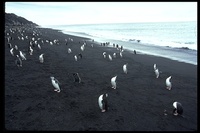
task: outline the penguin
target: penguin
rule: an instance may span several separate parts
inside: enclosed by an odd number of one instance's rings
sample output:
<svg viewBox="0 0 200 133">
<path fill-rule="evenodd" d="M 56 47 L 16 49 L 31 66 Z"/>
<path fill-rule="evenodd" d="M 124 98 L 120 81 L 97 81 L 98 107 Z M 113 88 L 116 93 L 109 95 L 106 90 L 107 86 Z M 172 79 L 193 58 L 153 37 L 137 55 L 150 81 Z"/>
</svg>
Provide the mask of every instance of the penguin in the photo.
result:
<svg viewBox="0 0 200 133">
<path fill-rule="evenodd" d="M 81 47 L 81 50 L 84 51 L 85 47 L 84 43 Z"/>
<path fill-rule="evenodd" d="M 116 53 L 113 53 L 113 57 L 116 58 Z"/>
<path fill-rule="evenodd" d="M 103 94 L 99 96 L 98 101 L 99 108 L 101 109 L 101 112 L 106 112 L 108 109 L 108 104 L 107 100 L 108 94 L 106 93 L 107 94 Z"/>
<path fill-rule="evenodd" d="M 116 81 L 117 75 L 111 78 L 111 84 L 113 89 L 116 89 Z"/>
<path fill-rule="evenodd" d="M 82 54 L 80 52 L 78 55 L 79 59 L 82 59 Z"/>
<path fill-rule="evenodd" d="M 18 50 L 18 46 L 16 45 L 14 46 L 15 50 Z"/>
<path fill-rule="evenodd" d="M 173 103 L 174 110 L 173 108 L 173 113 L 175 116 L 180 115 L 184 114 L 183 113 L 183 108 L 181 103 L 176 101 Z"/>
<path fill-rule="evenodd" d="M 128 72 L 127 67 L 128 63 L 127 63 L 123 65 L 123 70 L 125 74 L 127 74 L 127 70 Z"/>
<path fill-rule="evenodd" d="M 103 52 L 103 57 L 106 58 L 106 52 Z"/>
<path fill-rule="evenodd" d="M 68 49 L 68 53 L 71 53 L 72 51 L 69 47 Z"/>
<path fill-rule="evenodd" d="M 41 54 L 39 57 L 40 64 L 41 63 L 45 62 L 44 61 L 44 59 L 43 55 L 45 54 Z"/>
<path fill-rule="evenodd" d="M 48 42 L 51 44 L 49 45 L 53 45 L 53 42 L 52 41 Z"/>
<path fill-rule="evenodd" d="M 53 86 L 54 86 L 55 89 L 53 90 L 56 91 L 59 93 L 60 91 L 59 83 L 60 84 L 58 80 L 55 78 L 51 76 L 50 78 Z"/>
<path fill-rule="evenodd" d="M 19 51 L 20 55 L 20 58 L 21 56 L 22 60 L 26 60 L 26 58 L 24 54 L 23 55 L 22 51 Z"/>
<path fill-rule="evenodd" d="M 156 69 L 156 64 L 154 64 L 154 67 L 153 65 L 154 68 L 154 72 Z"/>
<path fill-rule="evenodd" d="M 78 82 L 81 83 L 81 79 L 78 73 L 73 73 L 74 81 L 74 82 Z"/>
<path fill-rule="evenodd" d="M 16 55 L 17 59 L 16 58 L 15 63 L 18 67 L 22 67 L 22 61 L 19 57 L 19 55 Z"/>
<path fill-rule="evenodd" d="M 33 55 L 33 50 L 30 45 L 29 50 L 29 54 L 32 55 Z"/>
<path fill-rule="evenodd" d="M 76 62 L 78 59 L 76 54 L 74 57 Z"/>
<path fill-rule="evenodd" d="M 8 43 L 8 46 L 11 50 L 12 46 L 11 43 Z"/>
<path fill-rule="evenodd" d="M 171 90 L 172 84 L 170 80 L 172 76 L 169 76 L 166 80 L 166 89 Z"/>
<path fill-rule="evenodd" d="M 123 56 L 121 51 L 120 54 L 121 59 Z"/>
<path fill-rule="evenodd" d="M 40 43 L 39 45 L 38 43 L 38 48 L 41 49 Z"/>
<path fill-rule="evenodd" d="M 112 61 L 112 56 L 109 54 L 108 56 L 110 61 Z"/>
<path fill-rule="evenodd" d="M 136 50 L 134 50 L 134 54 L 136 54 Z"/>
<path fill-rule="evenodd" d="M 159 76 L 159 71 L 157 67 L 154 72 L 155 72 L 156 78 L 160 77 Z"/>
<path fill-rule="evenodd" d="M 14 48 L 11 48 L 10 51 L 11 55 L 14 56 L 14 50 L 13 52 Z"/>
</svg>

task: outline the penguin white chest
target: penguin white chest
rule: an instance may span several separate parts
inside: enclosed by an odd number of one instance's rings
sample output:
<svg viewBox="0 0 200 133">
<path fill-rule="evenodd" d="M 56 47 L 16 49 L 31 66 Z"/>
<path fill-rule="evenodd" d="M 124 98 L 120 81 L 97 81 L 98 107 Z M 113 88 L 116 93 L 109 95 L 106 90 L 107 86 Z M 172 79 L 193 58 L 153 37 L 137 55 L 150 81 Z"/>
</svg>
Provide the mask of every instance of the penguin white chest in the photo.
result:
<svg viewBox="0 0 200 133">
<path fill-rule="evenodd" d="M 98 99 L 98 104 L 100 109 L 103 109 L 103 105 L 102 101 L 103 99 L 103 95 L 100 95 Z"/>
<path fill-rule="evenodd" d="M 155 71 L 156 78 L 160 77 L 159 76 L 159 70 L 157 68 Z"/>
<path fill-rule="evenodd" d="M 112 88 L 116 89 L 116 80 L 117 76 L 116 76 L 112 78 L 111 81 Z"/>
<path fill-rule="evenodd" d="M 124 73 L 128 74 L 127 73 L 127 65 L 125 65 L 127 64 L 123 65 L 123 69 Z"/>
</svg>

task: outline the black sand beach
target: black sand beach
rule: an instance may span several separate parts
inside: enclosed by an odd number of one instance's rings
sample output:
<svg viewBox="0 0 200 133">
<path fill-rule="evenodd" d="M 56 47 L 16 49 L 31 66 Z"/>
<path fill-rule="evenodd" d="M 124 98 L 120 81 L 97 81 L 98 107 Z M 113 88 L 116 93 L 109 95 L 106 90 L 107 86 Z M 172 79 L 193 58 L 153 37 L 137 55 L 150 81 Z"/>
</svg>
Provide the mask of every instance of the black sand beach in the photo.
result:
<svg viewBox="0 0 200 133">
<path fill-rule="evenodd" d="M 197 130 L 197 66 L 150 55 L 138 54 L 124 50 L 122 59 L 119 55 L 119 51 L 115 48 L 103 46 L 89 39 L 64 34 L 56 30 L 39 28 L 28 28 L 18 27 L 19 29 L 14 28 L 14 33 L 10 32 L 9 28 L 6 28 L 5 37 L 10 33 L 12 46 L 17 45 L 18 47 L 17 54 L 19 54 L 19 50 L 23 51 L 26 55 L 27 60 L 23 61 L 23 66 L 19 68 L 15 65 L 15 61 L 16 57 L 11 55 L 6 38 L 5 39 L 5 130 L 26 130 L 49 131 L 143 131 L 193 131 Z M 109 108 L 107 112 L 102 113 L 98 105 L 98 97 L 104 93 L 108 93 L 108 106 Z M 183 117 L 172 115 L 173 106 L 172 105 L 175 100 L 183 104 Z M 61 93 L 55 92 L 50 79 L 50 76 L 57 78 L 61 84 Z M 41 50 L 37 46 L 33 47 L 33 56 L 28 53 L 29 42 L 33 36 L 41 46 Z M 165 81 L 168 76 L 172 76 L 172 91 L 166 89 Z M 102 54 L 104 51 L 108 54 L 117 53 L 117 57 L 110 61 L 108 58 L 104 59 Z M 117 74 L 117 90 L 111 88 L 110 79 Z M 82 83 L 73 82 L 72 73 L 79 73 Z M 154 62 L 162 73 L 157 80 L 153 68 Z M 128 62 L 128 74 L 123 73 L 122 66 Z M 52 41 L 57 38 L 59 44 L 50 45 L 46 40 Z M 75 62 L 74 55 L 82 54 L 83 58 Z M 40 63 L 38 57 L 44 52 L 44 63 Z M 80 47 L 86 42 L 85 50 L 81 51 Z M 24 40 L 18 39 L 18 36 L 22 37 L 19 30 L 23 33 Z M 72 53 L 68 54 L 68 48 L 72 48 Z M 67 45 L 65 39 L 69 40 Z M 163 113 L 166 109 L 166 115 Z M 24 38 L 28 35 L 28 39 Z M 68 39 L 73 39 L 73 42 Z"/>
</svg>

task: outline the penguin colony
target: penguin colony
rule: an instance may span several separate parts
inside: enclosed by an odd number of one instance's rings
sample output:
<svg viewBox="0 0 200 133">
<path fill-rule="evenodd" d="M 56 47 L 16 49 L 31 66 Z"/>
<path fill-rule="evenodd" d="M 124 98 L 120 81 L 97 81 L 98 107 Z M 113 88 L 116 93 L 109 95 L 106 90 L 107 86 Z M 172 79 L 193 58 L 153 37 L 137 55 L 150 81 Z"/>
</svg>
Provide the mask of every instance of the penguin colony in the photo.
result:
<svg viewBox="0 0 200 133">
<path fill-rule="evenodd" d="M 32 36 L 24 36 L 25 29 L 10 29 L 5 31 L 6 32 L 5 37 L 11 56 L 15 57 L 15 60 L 13 60 L 18 68 L 23 69 L 25 62 L 28 60 L 30 56 L 34 56 L 34 51 L 42 51 L 43 47 L 41 46 L 45 44 L 49 44 L 49 46 L 56 45 L 60 45 L 60 40 L 56 39 L 48 40 L 43 40 L 40 38 L 41 34 L 38 30 L 33 30 Z M 69 54 L 73 54 L 74 56 L 74 60 L 77 62 L 82 59 L 84 59 L 83 56 L 84 51 L 86 51 L 88 46 L 85 40 L 79 49 L 82 50 L 78 53 L 74 53 L 72 47 L 71 49 L 69 43 L 73 43 L 74 40 L 71 38 L 67 38 L 69 39 L 65 39 L 65 43 L 68 48 L 66 50 Z M 112 53 L 109 51 L 104 51 L 102 54 L 105 61 L 108 59 L 111 62 L 117 59 L 121 59 L 125 58 L 123 55 L 124 50 L 122 45 L 120 49 L 118 43 L 117 45 L 113 44 L 113 48 L 114 47 L 119 51 L 117 52 Z M 107 91 L 106 93 L 102 94 L 97 98 L 99 107 L 102 113 L 108 111 L 108 105 L 109 101 L 107 100 L 108 96 L 108 95 Z M 21 49 L 17 46 L 20 44 L 16 44 L 14 38 L 13 40 L 12 34 L 16 34 L 17 32 L 19 35 L 17 39 L 21 41 L 27 41 L 29 42 L 27 48 L 27 50 Z M 50 78 L 52 86 L 53 89 L 54 87 L 54 91 L 58 93 L 62 92 L 61 89 L 61 83 L 52 75 Z M 173 104 L 174 109 L 173 111 L 174 115 L 182 115 L 183 111 L 182 104 L 176 101 Z M 111 78 L 110 82 L 111 84 L 111 88 L 112 88 L 117 91 L 117 74 L 115 73 Z M 172 89 L 172 84 L 171 80 L 172 76 L 168 76 L 170 77 L 167 77 L 165 82 L 167 91 Z M 41 65 L 46 63 L 45 62 L 45 58 L 44 55 L 46 54 L 41 52 L 38 56 L 39 58 L 38 63 L 39 61 Z M 157 80 L 160 76 L 161 70 L 160 72 L 156 64 L 153 65 L 155 75 Z M 80 75 L 77 73 L 73 73 L 74 78 L 74 82 L 82 83 L 81 82 Z M 122 67 L 123 73 L 128 74 L 128 64 L 126 61 Z M 111 43 L 107 42 L 105 43 L 101 43 L 101 46 L 107 46 Z M 94 47 L 93 43 L 90 47 Z M 134 53 L 136 54 L 136 52 L 134 49 Z"/>
</svg>

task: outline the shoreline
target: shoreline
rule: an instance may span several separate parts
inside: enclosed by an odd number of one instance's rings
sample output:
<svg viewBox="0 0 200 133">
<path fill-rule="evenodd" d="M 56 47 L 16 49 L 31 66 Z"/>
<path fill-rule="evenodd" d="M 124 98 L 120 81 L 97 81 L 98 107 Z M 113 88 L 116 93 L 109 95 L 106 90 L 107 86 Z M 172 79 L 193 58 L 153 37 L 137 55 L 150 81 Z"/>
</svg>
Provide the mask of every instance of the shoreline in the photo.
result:
<svg viewBox="0 0 200 133">
<path fill-rule="evenodd" d="M 58 30 L 46 28 L 37 29 L 28 29 L 20 28 L 10 35 L 14 38 L 10 43 L 18 46 L 18 49 L 26 53 L 27 60 L 23 60 L 23 67 L 18 68 L 15 64 L 15 57 L 10 54 L 10 50 L 5 39 L 5 119 L 5 130 L 28 130 L 51 131 L 197 131 L 197 65 L 180 62 L 161 57 L 143 54 L 134 54 L 125 49 L 121 58 L 117 49 L 112 47 L 101 46 L 98 42 L 92 41 L 92 38 L 86 38 L 64 34 Z M 108 93 L 108 111 L 102 113 L 98 106 L 98 97 L 104 93 Z M 173 116 L 171 113 L 173 109 L 172 105 L 174 101 L 179 101 L 183 106 L 183 114 L 185 118 Z M 28 53 L 27 48 L 33 36 L 38 42 L 42 48 L 33 47 L 33 56 Z M 61 93 L 55 92 L 50 80 L 50 76 L 54 76 L 61 84 Z M 167 91 L 165 84 L 165 79 L 171 75 L 172 77 L 172 91 Z M 156 63 L 162 73 L 157 80 L 152 66 Z M 74 82 L 70 74 L 75 72 L 80 74 L 81 83 Z M 118 75 L 117 80 L 117 89 L 112 89 L 110 81 L 114 75 Z M 117 56 L 111 62 L 108 58 L 103 58 L 102 52 L 112 55 L 115 52 Z M 122 66 L 128 62 L 128 74 L 123 73 Z M 38 58 L 41 53 L 44 53 L 44 63 L 40 63 Z M 74 56 L 80 53 L 82 54 L 82 58 L 75 61 Z M 21 33 L 29 38 L 24 40 L 18 39 Z M 79 48 L 86 42 L 84 51 Z M 38 33 L 38 37 L 33 35 L 33 31 Z M 66 43 L 65 39 L 70 39 L 74 40 Z M 68 48 L 72 48 L 72 53 L 68 53 Z M 54 40 L 58 40 L 58 43 L 51 44 Z"/>
<path fill-rule="evenodd" d="M 169 52 L 171 51 L 176 52 L 173 54 L 177 54 L 178 50 L 187 50 L 184 52 L 189 52 L 189 51 L 193 52 L 192 51 L 197 53 L 197 50 L 189 49 L 186 48 L 188 47 L 181 47 L 181 48 L 166 46 L 158 46 L 145 44 L 141 43 L 141 44 L 134 42 L 136 43 L 125 41 L 119 40 L 107 39 L 103 39 L 98 37 L 94 37 L 89 35 L 83 35 L 75 32 L 73 33 L 74 32 L 69 32 L 61 30 L 61 32 L 65 34 L 72 35 L 79 37 L 83 37 L 92 38 L 95 40 L 97 39 L 98 40 L 97 43 L 101 43 L 101 41 L 105 42 L 109 42 L 117 44 L 125 44 L 127 45 L 128 43 L 128 47 L 130 47 L 130 45 L 134 45 L 135 49 L 129 48 L 124 48 L 125 49 L 132 51 L 136 50 L 140 52 L 141 53 L 145 54 L 150 55 L 161 57 L 167 58 L 173 60 L 180 62 L 188 63 L 193 65 L 197 65 L 198 64 L 197 62 L 197 58 L 196 61 L 192 61 L 186 60 L 182 58 L 180 58 L 181 56 L 174 57 L 170 57 L 166 55 L 164 55 L 157 53 L 156 54 L 150 51 L 151 52 L 144 50 L 150 48 L 155 52 L 156 50 L 154 49 L 157 49 L 157 51 L 162 50 L 168 50 Z M 140 48 L 141 46 L 145 48 Z M 108 47 L 112 47 L 111 45 Z"/>
</svg>

